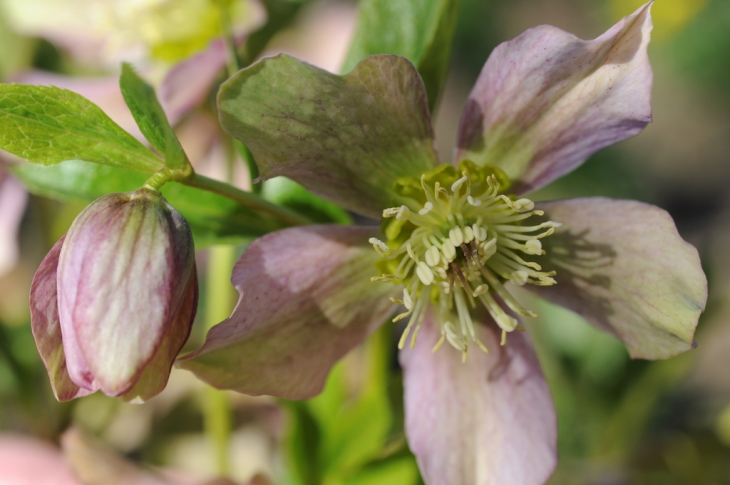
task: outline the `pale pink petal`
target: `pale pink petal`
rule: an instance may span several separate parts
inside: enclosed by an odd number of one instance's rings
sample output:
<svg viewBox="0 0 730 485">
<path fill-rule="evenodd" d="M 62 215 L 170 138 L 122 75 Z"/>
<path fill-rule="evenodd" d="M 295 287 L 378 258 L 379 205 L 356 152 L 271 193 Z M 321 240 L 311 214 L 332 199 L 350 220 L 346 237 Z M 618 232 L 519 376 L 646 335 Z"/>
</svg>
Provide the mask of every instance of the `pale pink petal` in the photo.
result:
<svg viewBox="0 0 730 485">
<path fill-rule="evenodd" d="M 397 288 L 388 283 L 371 283 L 370 278 L 378 274 L 375 265 L 379 257 L 368 243 L 368 239 L 376 233 L 375 228 L 332 226 L 324 225 L 292 228 L 272 233 L 256 240 L 250 245 L 233 270 L 232 282 L 241 295 L 233 315 L 210 331 L 202 348 L 178 363 L 180 367 L 193 371 L 199 378 L 218 388 L 231 389 L 251 395 L 269 394 L 292 399 L 304 399 L 314 396 L 322 389 L 331 366 L 361 341 L 373 327 L 383 322 L 393 307 L 388 298 Z"/>
<path fill-rule="evenodd" d="M 639 133 L 651 119 L 650 94 L 652 83 L 652 73 L 647 54 L 651 26 L 650 1 L 593 41 L 584 41 L 555 27 L 541 26 L 530 29 L 515 39 L 500 45 L 491 54 L 469 98 L 460 125 L 455 163 L 466 158 L 476 162 L 501 167 L 516 184 L 518 193 L 535 189 L 574 169 L 594 152 Z"/>
<path fill-rule="evenodd" d="M 14 178 L 3 174 L 3 168 L 0 161 L 0 278 L 8 273 L 15 265 L 19 256 L 18 237 L 18 232 L 25 208 L 28 195 L 23 186 Z"/>
<path fill-rule="evenodd" d="M 213 85 L 221 75 L 222 70 L 226 64 L 226 46 L 222 39 L 216 39 L 210 43 L 207 49 L 179 63 L 170 70 L 162 81 L 159 90 L 160 101 L 173 125 L 194 108 L 201 105 L 208 96 Z"/>
<path fill-rule="evenodd" d="M 68 336 L 65 343 L 62 334 L 58 313 L 56 272 L 65 235 L 54 246 L 41 263 L 33 279 L 30 292 L 31 329 L 40 355 L 48 372 L 54 394 L 59 401 L 65 401 L 90 394 L 98 389 L 91 373 L 72 336 Z M 67 358 L 71 365 L 77 369 L 78 381 L 72 379 L 67 367 Z M 66 354 L 64 347 L 71 350 L 70 355 Z M 76 382 L 83 384 L 84 388 L 78 386 Z"/>
<path fill-rule="evenodd" d="M 173 485 L 173 483 L 147 471 L 127 460 L 120 455 L 110 450 L 75 428 L 70 428 L 60 437 L 64 456 L 75 473 L 85 485 Z"/>
<path fill-rule="evenodd" d="M 124 400 L 136 403 L 144 402 L 163 391 L 167 384 L 172 366 L 178 354 L 188 339 L 197 310 L 198 296 L 198 281 L 196 271 L 193 268 L 193 276 L 189 281 L 187 290 L 182 304 L 178 310 L 159 347 L 151 360 L 145 367 L 134 387 L 123 396 Z"/>
<path fill-rule="evenodd" d="M 464 364 L 460 352 L 446 344 L 433 354 L 432 349 L 441 335 L 431 313 L 424 322 L 414 349 L 407 348 L 401 351 L 401 363 L 404 369 L 404 394 L 406 418 L 406 433 L 410 448 L 417 457 L 421 473 L 427 485 L 536 485 L 545 483 L 554 470 L 557 460 L 556 451 L 557 429 L 555 411 L 549 391 L 527 333 L 511 332 L 504 347 L 499 345 L 499 330 L 493 322 L 478 328 L 478 336 L 490 352 L 486 354 L 475 346 L 470 349 Z"/>
<path fill-rule="evenodd" d="M 0 484 L 5 485 L 82 485 L 74 476 L 59 450 L 50 444 L 34 438 L 18 435 L 6 434 L 0 436 Z"/>
<path fill-rule="evenodd" d="M 547 287 L 525 286 L 537 294 L 576 312 L 598 327 L 619 337 L 626 345 L 633 358 L 657 359 L 668 358 L 691 348 L 698 319 L 705 307 L 707 296 L 707 283 L 696 249 L 681 238 L 670 215 L 654 206 L 638 202 L 597 198 L 589 198 L 550 202 L 538 205 L 549 219 L 564 224 L 553 235 L 542 239 L 547 255 L 538 260 L 545 270 L 555 270 L 557 285 Z"/>
</svg>

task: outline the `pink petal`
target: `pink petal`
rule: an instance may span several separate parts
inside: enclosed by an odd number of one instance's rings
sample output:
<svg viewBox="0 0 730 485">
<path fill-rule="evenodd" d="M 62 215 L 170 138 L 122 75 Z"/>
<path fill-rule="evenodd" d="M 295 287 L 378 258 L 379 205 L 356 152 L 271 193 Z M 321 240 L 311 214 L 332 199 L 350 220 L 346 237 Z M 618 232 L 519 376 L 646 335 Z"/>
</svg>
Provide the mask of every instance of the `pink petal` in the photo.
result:
<svg viewBox="0 0 730 485">
<path fill-rule="evenodd" d="M 522 192 L 538 188 L 574 169 L 596 151 L 637 134 L 651 121 L 650 93 L 652 84 L 652 72 L 646 51 L 652 27 L 649 2 L 593 41 L 584 41 L 555 27 L 541 26 L 530 29 L 515 39 L 500 45 L 492 52 L 471 94 L 460 123 L 456 162 L 466 158 L 481 164 L 490 164 L 502 168 L 517 185 L 517 191 Z"/>
<path fill-rule="evenodd" d="M 193 268 L 193 276 L 189 281 L 183 302 L 174 318 L 172 323 L 163 337 L 160 345 L 150 362 L 146 366 L 133 388 L 123 396 L 125 400 L 137 403 L 145 402 L 163 391 L 167 384 L 172 366 L 178 354 L 188 339 L 196 315 L 198 299 L 198 282 L 196 270 Z"/>
<path fill-rule="evenodd" d="M 60 437 L 64 456 L 76 475 L 87 485 L 173 485 L 173 483 L 144 470 L 91 438 L 75 428 L 70 428 Z"/>
<path fill-rule="evenodd" d="M 204 346 L 194 354 L 185 357 L 178 365 L 193 372 L 201 379 L 218 388 L 231 389 L 251 395 L 269 394 L 292 399 L 306 399 L 322 391 L 330 367 L 361 341 L 372 328 L 384 321 L 393 306 L 388 298 L 396 289 L 393 285 L 369 282 L 377 273 L 375 266 L 378 256 L 367 241 L 376 231 L 370 228 L 320 225 L 287 229 L 269 234 L 253 242 L 235 266 L 231 281 L 242 295 L 231 317 L 213 328 L 208 334 Z"/>
<path fill-rule="evenodd" d="M 201 105 L 208 96 L 213 85 L 218 79 L 227 61 L 226 46 L 222 39 L 216 39 L 210 43 L 207 49 L 177 64 L 167 73 L 160 86 L 159 93 L 160 100 L 172 124 L 176 123 L 194 108 Z"/>
<path fill-rule="evenodd" d="M 593 198 L 549 202 L 539 205 L 549 219 L 563 224 L 554 235 L 542 239 L 547 255 L 539 261 L 545 270 L 556 270 L 557 285 L 546 287 L 526 286 L 538 295 L 571 309 L 601 329 L 612 333 L 624 342 L 633 358 L 657 359 L 668 358 L 691 348 L 696 324 L 707 300 L 707 283 L 696 249 L 681 238 L 671 217 L 661 209 L 641 202 Z"/>
<path fill-rule="evenodd" d="M 54 394 L 59 401 L 65 401 L 90 394 L 98 389 L 85 360 L 78 349 L 74 339 L 70 337 L 64 342 L 58 314 L 56 271 L 65 235 L 54 246 L 44 259 L 33 278 L 30 293 L 31 328 L 41 357 L 48 372 Z M 67 367 L 67 357 L 69 361 L 69 365 L 77 369 L 77 378 L 73 379 Z M 68 357 L 64 348 L 73 349 Z M 78 386 L 76 382 L 82 383 L 84 388 Z"/>
<path fill-rule="evenodd" d="M 34 438 L 23 436 L 6 434 L 0 436 L 0 484 L 5 485 L 82 485 L 74 476 L 59 450 L 50 444 Z"/>
<path fill-rule="evenodd" d="M 423 478 L 428 485 L 542 485 L 552 474 L 557 462 L 556 449 L 557 429 L 555 412 L 549 389 L 541 371 L 529 338 L 525 333 L 511 332 L 504 347 L 499 346 L 498 329 L 494 323 L 478 326 L 478 335 L 489 351 L 487 355 L 475 346 L 469 352 L 466 363 L 462 363 L 462 354 L 446 344 L 433 354 L 432 349 L 440 337 L 440 332 L 431 312 L 424 323 L 414 349 L 407 348 L 401 351 L 401 363 L 404 369 L 404 394 L 406 417 L 406 433 L 411 450 L 416 455 Z"/>
<path fill-rule="evenodd" d="M 18 237 L 18 231 L 24 212 L 28 195 L 23 186 L 14 178 L 3 174 L 3 168 L 0 161 L 0 278 L 8 273 L 15 265 L 19 256 Z"/>
</svg>

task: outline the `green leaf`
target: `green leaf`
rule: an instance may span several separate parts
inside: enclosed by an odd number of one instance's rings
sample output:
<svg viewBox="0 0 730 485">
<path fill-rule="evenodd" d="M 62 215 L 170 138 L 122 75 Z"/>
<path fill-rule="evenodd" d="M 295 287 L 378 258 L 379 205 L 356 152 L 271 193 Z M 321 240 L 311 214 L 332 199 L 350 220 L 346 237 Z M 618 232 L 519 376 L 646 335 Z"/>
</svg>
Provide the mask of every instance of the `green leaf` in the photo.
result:
<svg viewBox="0 0 730 485">
<path fill-rule="evenodd" d="M 139 77 L 129 64 L 123 62 L 120 80 L 120 86 L 123 97 L 133 116 L 140 130 L 153 147 L 164 157 L 168 168 L 173 169 L 180 169 L 189 163 L 185 153 L 158 100 L 152 87 Z"/>
<path fill-rule="evenodd" d="M 341 362 L 336 365 L 330 375 L 324 392 L 307 403 L 320 428 L 320 455 L 323 483 L 328 484 L 340 483 L 346 477 L 354 475 L 366 464 L 376 458 L 385 445 L 392 423 L 387 385 L 388 367 L 391 343 L 390 335 L 391 327 L 385 326 L 370 337 L 366 345 L 367 355 L 367 370 L 366 381 L 357 395 L 353 397 L 351 393 L 350 376 L 345 362 Z"/>
<path fill-rule="evenodd" d="M 449 64 L 456 24 L 459 0 L 361 0 L 359 10 L 358 26 L 341 72 L 349 72 L 362 59 L 373 54 L 395 54 L 408 58 L 417 68 L 427 89 L 430 107 L 433 108 L 446 76 Z"/>
<path fill-rule="evenodd" d="M 57 164 L 66 160 L 75 159 L 150 173 L 154 173 L 164 167 L 163 161 L 109 118 L 101 109 L 77 93 L 56 87 L 15 84 L 1 84 L 0 89 L 0 148 L 31 162 L 46 165 Z"/>
<path fill-rule="evenodd" d="M 412 456 L 406 456 L 391 460 L 387 460 L 365 468 L 359 473 L 353 477 L 346 480 L 344 485 L 415 485 L 419 478 L 419 472 L 415 461 Z"/>
<path fill-rule="evenodd" d="M 326 201 L 312 194 L 299 184 L 285 177 L 275 177 L 264 182 L 261 195 L 270 202 L 290 208 L 301 214 L 306 214 L 314 223 L 326 223 L 333 222 L 346 225 L 351 224 L 352 220 L 348 213 L 336 205 Z"/>
<path fill-rule="evenodd" d="M 320 475 L 321 475 L 319 456 L 319 451 L 321 438 L 318 424 L 304 401 L 281 401 L 289 411 L 291 424 L 285 439 L 289 472 L 293 474 L 295 483 L 303 485 L 321 485 Z"/>
<path fill-rule="evenodd" d="M 235 202 L 221 196 L 175 183 L 169 183 L 164 186 L 161 191 L 170 204 L 182 213 L 190 225 L 195 239 L 196 248 L 223 243 L 239 243 L 251 238 L 282 228 L 280 224 L 268 217 L 259 214 Z M 147 177 L 142 174 L 118 168 L 98 165 L 77 160 L 70 160 L 52 167 L 43 167 L 27 164 L 15 165 L 11 171 L 24 182 L 30 191 L 36 194 L 54 199 L 90 202 L 109 193 L 135 190 L 144 184 Z"/>
</svg>

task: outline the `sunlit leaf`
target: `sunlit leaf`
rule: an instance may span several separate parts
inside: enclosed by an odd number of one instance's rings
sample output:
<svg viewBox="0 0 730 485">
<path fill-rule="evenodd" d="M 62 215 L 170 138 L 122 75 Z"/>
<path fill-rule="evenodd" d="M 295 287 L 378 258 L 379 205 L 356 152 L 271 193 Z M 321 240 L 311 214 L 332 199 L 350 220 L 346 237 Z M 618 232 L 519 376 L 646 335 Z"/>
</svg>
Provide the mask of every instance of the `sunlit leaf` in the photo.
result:
<svg viewBox="0 0 730 485">
<path fill-rule="evenodd" d="M 350 224 L 352 221 L 350 216 L 343 209 L 312 194 L 303 187 L 290 179 L 283 177 L 276 177 L 263 183 L 262 197 L 274 203 L 288 207 L 300 213 L 305 214 L 314 222 L 334 222 L 342 224 Z"/>
<path fill-rule="evenodd" d="M 141 132 L 150 143 L 165 159 L 167 167 L 171 169 L 178 169 L 183 167 L 188 163 L 186 155 L 159 102 L 152 87 L 139 77 L 129 64 L 123 63 L 120 80 L 120 86 L 123 97 L 133 116 Z"/>
<path fill-rule="evenodd" d="M 80 95 L 71 91 L 50 86 L 11 84 L 1 84 L 0 89 L 0 148 L 31 162 L 46 165 L 53 165 L 66 160 L 77 159 L 117 167 L 151 173 L 164 167 L 163 161 L 115 123 L 98 107 Z"/>
</svg>

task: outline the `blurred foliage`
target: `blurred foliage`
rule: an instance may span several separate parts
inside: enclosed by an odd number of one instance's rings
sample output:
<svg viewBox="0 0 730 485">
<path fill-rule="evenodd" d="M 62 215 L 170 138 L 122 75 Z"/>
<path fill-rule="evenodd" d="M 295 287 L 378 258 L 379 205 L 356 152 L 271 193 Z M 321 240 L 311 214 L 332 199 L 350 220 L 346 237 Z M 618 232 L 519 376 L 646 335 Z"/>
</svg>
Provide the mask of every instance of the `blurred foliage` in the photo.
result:
<svg viewBox="0 0 730 485">
<path fill-rule="evenodd" d="M 401 413 L 402 403 L 396 398 L 394 403 L 389 396 L 390 380 L 399 377 L 391 375 L 392 365 L 391 356 L 395 344 L 392 325 L 385 325 L 369 338 L 363 349 L 352 354 L 333 368 L 324 391 L 318 396 L 308 401 L 284 403 L 290 412 L 292 423 L 290 434 L 286 441 L 292 474 L 290 482 L 294 485 L 413 485 L 418 484 L 418 474 L 414 458 L 409 454 L 400 426 L 394 426 L 399 420 L 393 418 Z"/>
<path fill-rule="evenodd" d="M 408 58 L 417 68 L 425 84 L 430 106 L 434 107 L 446 76 L 450 60 L 459 4 L 459 0 L 436 0 L 425 2 L 418 0 L 406 0 L 395 2 L 388 0 L 362 0 L 359 5 L 358 22 L 342 72 L 346 73 L 351 71 L 359 61 L 370 55 L 381 54 L 396 54 Z"/>
<path fill-rule="evenodd" d="M 653 41 L 662 43 L 671 38 L 685 28 L 689 22 L 693 20 L 695 16 L 702 12 L 711 0 L 661 0 L 653 5 L 652 10 L 652 15 L 655 27 L 652 34 Z M 611 0 L 611 12 L 615 19 L 625 16 L 627 13 L 637 9 L 646 2 L 643 0 Z"/>
</svg>

